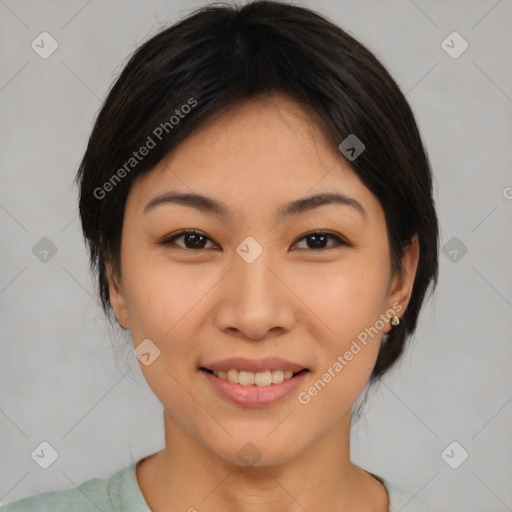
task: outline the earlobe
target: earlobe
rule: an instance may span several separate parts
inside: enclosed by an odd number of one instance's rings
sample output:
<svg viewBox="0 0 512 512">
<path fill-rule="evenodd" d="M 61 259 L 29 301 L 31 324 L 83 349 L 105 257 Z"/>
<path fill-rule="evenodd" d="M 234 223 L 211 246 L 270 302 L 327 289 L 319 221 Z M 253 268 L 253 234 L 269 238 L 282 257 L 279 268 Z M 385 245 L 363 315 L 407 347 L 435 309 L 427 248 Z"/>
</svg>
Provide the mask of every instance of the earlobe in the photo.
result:
<svg viewBox="0 0 512 512">
<path fill-rule="evenodd" d="M 420 250 L 418 236 L 414 234 L 409 245 L 404 250 L 404 254 L 402 260 L 402 267 L 401 272 L 395 274 L 392 279 L 388 301 L 388 307 L 394 310 L 396 315 L 401 319 L 409 303 L 412 292 L 418 265 Z M 389 324 L 389 330 L 386 330 L 387 333 L 393 327 Z"/>
<path fill-rule="evenodd" d="M 107 270 L 109 289 L 109 296 L 111 305 L 118 322 L 124 329 L 129 329 L 129 318 L 126 299 L 121 279 L 117 272 L 113 271 L 110 267 Z"/>
</svg>

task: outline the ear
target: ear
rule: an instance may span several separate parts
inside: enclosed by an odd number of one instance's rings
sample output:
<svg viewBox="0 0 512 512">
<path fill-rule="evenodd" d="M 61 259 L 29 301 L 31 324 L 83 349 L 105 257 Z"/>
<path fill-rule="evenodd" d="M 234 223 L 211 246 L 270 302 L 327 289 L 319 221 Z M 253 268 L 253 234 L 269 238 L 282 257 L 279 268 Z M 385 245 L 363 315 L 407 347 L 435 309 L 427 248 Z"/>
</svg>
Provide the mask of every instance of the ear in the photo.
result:
<svg viewBox="0 0 512 512">
<path fill-rule="evenodd" d="M 109 296 L 111 305 L 118 322 L 124 329 L 129 329 L 129 318 L 126 298 L 122 283 L 122 280 L 119 272 L 114 271 L 111 265 L 107 265 L 107 277 L 109 285 Z"/>
<path fill-rule="evenodd" d="M 404 250 L 404 254 L 402 260 L 402 268 L 400 272 L 396 272 L 392 278 L 390 285 L 388 301 L 387 302 L 388 308 L 394 310 L 399 317 L 403 316 L 410 300 L 419 260 L 420 248 L 417 234 L 414 234 L 409 245 Z M 388 332 L 392 329 L 389 324 L 384 332 Z"/>
</svg>

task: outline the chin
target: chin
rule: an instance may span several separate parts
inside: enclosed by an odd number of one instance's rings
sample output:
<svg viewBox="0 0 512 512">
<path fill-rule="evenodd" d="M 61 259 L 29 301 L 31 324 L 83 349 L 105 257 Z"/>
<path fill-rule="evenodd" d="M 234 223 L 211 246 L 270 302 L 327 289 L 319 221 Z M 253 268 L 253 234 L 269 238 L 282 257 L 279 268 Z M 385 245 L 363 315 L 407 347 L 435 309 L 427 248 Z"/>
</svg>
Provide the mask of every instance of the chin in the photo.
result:
<svg viewBox="0 0 512 512">
<path fill-rule="evenodd" d="M 218 441 L 216 445 L 210 447 L 213 454 L 227 463 L 242 468 L 252 468 L 273 467 L 282 465 L 294 459 L 303 451 L 297 441 L 289 437 L 286 440 L 276 435 L 275 439 L 270 440 L 266 435 L 256 436 L 245 435 L 245 436 L 227 440 L 223 446 L 219 446 L 218 438 L 212 442 Z"/>
</svg>

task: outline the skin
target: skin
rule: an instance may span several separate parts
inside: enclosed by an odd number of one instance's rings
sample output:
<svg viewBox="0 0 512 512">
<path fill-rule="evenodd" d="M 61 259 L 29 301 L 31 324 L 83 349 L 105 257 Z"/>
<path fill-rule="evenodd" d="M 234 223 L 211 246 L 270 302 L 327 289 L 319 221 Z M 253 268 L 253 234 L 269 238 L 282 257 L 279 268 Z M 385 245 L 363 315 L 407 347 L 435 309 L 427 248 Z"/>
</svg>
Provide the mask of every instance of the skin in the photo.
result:
<svg viewBox="0 0 512 512">
<path fill-rule="evenodd" d="M 349 443 L 352 405 L 366 384 L 376 360 L 383 331 L 390 331 L 390 321 L 306 406 L 297 401 L 298 392 L 307 391 L 366 328 L 374 325 L 379 316 L 398 303 L 401 317 L 408 305 L 418 261 L 419 247 L 415 237 L 403 259 L 403 271 L 392 275 L 384 213 L 376 197 L 365 187 L 336 148 L 331 147 L 308 113 L 288 98 L 275 94 L 254 99 L 220 116 L 190 135 L 154 169 L 134 182 L 127 201 L 122 234 L 120 275 L 112 274 L 110 281 L 111 304 L 121 325 L 130 330 L 135 347 L 148 337 L 162 352 L 149 366 L 139 365 L 150 387 L 164 407 L 165 449 L 144 459 L 137 467 L 137 480 L 152 511 L 186 510 L 233 511 L 243 512 L 352 510 L 385 512 L 389 507 L 387 491 L 379 481 L 351 462 Z M 271 406 L 253 409 L 230 403 L 218 395 L 198 368 L 203 364 L 233 356 L 258 359 L 272 355 L 296 362 L 310 370 L 297 392 Z M 350 205 L 330 204 L 284 218 L 276 218 L 276 211 L 282 204 L 320 192 L 339 192 L 359 201 L 366 213 L 365 217 Z M 226 203 L 233 215 L 226 217 L 179 204 L 165 203 L 143 212 L 149 201 L 170 190 L 202 194 Z M 249 235 L 263 247 L 263 253 L 250 265 L 236 253 L 236 247 Z M 201 250 L 182 237 L 165 246 L 158 242 L 183 229 L 195 229 L 206 234 Z M 351 245 L 340 245 L 330 237 L 319 250 L 305 235 L 323 229 L 349 241 Z M 245 466 L 236 454 L 248 441 L 255 445 L 262 457 L 254 467 Z"/>
</svg>

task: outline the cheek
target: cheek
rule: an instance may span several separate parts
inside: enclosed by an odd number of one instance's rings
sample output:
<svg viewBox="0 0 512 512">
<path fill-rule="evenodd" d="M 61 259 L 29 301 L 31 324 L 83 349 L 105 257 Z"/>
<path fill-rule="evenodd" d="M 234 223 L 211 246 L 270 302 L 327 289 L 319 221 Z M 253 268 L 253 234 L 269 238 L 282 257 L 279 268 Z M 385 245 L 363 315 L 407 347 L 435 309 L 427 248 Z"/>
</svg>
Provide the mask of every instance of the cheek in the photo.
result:
<svg viewBox="0 0 512 512">
<path fill-rule="evenodd" d="M 337 340 L 345 342 L 354 338 L 361 332 L 375 324 L 386 306 L 388 274 L 385 264 L 363 254 L 354 254 L 337 264 L 332 264 L 312 266 L 305 271 L 293 273 L 290 277 L 290 286 L 306 303 L 314 315 L 328 327 L 328 331 Z"/>
<path fill-rule="evenodd" d="M 314 314 L 329 328 L 320 335 L 314 335 L 317 344 L 319 357 L 314 376 L 298 398 L 298 402 L 306 408 L 311 417 L 322 418 L 328 427 L 334 425 L 343 415 L 348 413 L 369 379 L 379 352 L 384 324 L 381 318 L 385 307 L 387 276 L 380 265 L 368 265 L 362 259 L 335 273 L 329 273 L 329 278 L 325 285 L 314 287 L 313 282 L 319 283 L 322 276 L 319 272 L 308 273 L 307 279 L 302 281 L 301 296 L 307 297 Z"/>
<path fill-rule="evenodd" d="M 155 261 L 144 263 L 135 259 L 126 268 L 125 288 L 132 333 L 134 337 L 152 337 L 164 344 L 167 337 L 174 337 L 176 332 L 180 332 L 180 325 L 208 293 L 216 281 L 210 270 L 200 266 L 172 264 Z"/>
<path fill-rule="evenodd" d="M 200 270 L 199 266 L 187 265 L 171 265 L 167 262 L 152 261 L 151 264 L 138 264 L 135 258 L 126 267 L 125 287 L 130 319 L 132 341 L 135 347 L 143 340 L 150 339 L 160 350 L 159 356 L 149 365 L 139 364 L 145 379 L 157 398 L 174 417 L 180 417 L 183 424 L 188 416 L 204 418 L 204 411 L 192 401 L 188 392 L 184 391 L 183 383 L 189 382 L 191 372 L 196 370 L 196 362 L 201 354 L 201 344 L 193 342 L 198 329 L 197 317 L 205 314 L 203 300 L 218 280 L 218 276 L 212 275 L 211 270 Z"/>
<path fill-rule="evenodd" d="M 380 315 L 385 312 L 388 275 L 386 263 L 365 254 L 354 255 L 339 264 L 335 269 L 319 266 L 295 279 L 294 286 L 299 287 L 298 296 L 306 298 L 307 304 L 318 319 L 317 323 L 328 327 L 320 332 L 312 332 L 316 342 L 319 356 L 314 383 L 306 392 L 304 400 L 314 402 L 311 412 L 321 415 L 325 415 L 322 409 L 334 406 L 340 413 L 347 410 L 363 389 L 371 374 L 380 348 L 384 324 Z"/>
</svg>

